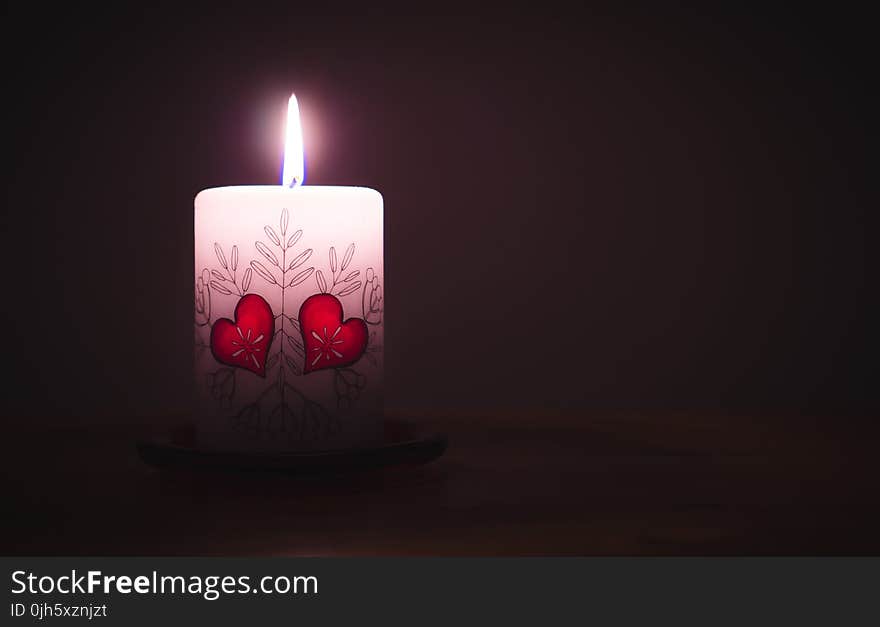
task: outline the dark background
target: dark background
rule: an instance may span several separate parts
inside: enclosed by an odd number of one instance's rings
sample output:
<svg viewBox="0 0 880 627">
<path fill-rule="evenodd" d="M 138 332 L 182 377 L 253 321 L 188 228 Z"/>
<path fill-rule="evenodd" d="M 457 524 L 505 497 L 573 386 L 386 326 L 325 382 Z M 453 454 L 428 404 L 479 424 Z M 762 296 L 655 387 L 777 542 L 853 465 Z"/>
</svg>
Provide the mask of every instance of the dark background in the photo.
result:
<svg viewBox="0 0 880 627">
<path fill-rule="evenodd" d="M 83 423 L 185 411 L 190 388 L 192 268 L 192 199 L 200 189 L 219 185 L 276 183 L 280 169 L 282 116 L 288 94 L 295 90 L 303 106 L 309 184 L 363 185 L 381 190 L 386 202 L 387 396 L 390 407 L 827 407 L 858 410 L 877 407 L 872 213 L 877 209 L 869 182 L 868 86 L 876 78 L 868 19 L 840 5 L 816 14 L 806 9 L 681 9 L 665 12 L 551 8 L 482 8 L 456 14 L 445 4 L 418 16 L 363 3 L 355 8 L 326 2 L 327 12 L 297 2 L 268 7 L 247 3 L 234 10 L 131 7 L 98 15 L 81 8 L 6 8 L 4 128 L 7 173 L 3 255 L 4 412 L 14 419 L 78 417 Z"/>
</svg>

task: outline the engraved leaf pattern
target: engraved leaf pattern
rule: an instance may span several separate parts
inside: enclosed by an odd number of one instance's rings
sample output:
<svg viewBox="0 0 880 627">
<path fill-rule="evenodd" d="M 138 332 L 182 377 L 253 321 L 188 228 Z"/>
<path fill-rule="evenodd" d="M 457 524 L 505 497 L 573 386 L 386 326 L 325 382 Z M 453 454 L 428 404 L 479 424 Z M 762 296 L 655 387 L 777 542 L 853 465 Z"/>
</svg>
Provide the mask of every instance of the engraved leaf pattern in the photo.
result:
<svg viewBox="0 0 880 627">
<path fill-rule="evenodd" d="M 338 293 L 339 296 L 346 296 L 355 292 L 359 290 L 362 284 L 361 281 L 357 281 L 354 283 L 346 287 Z"/>
<path fill-rule="evenodd" d="M 321 293 L 327 293 L 327 284 L 324 276 L 322 272 L 319 270 L 315 272 L 317 287 Z"/>
<path fill-rule="evenodd" d="M 293 350 L 301 356 L 305 356 L 305 351 L 302 342 L 295 336 L 291 335 L 287 337 L 289 343 Z"/>
<path fill-rule="evenodd" d="M 212 282 L 223 285 L 223 289 L 216 290 L 219 294 L 244 296 L 245 291 L 239 284 L 236 276 L 236 272 L 239 262 L 239 251 L 237 245 L 233 245 L 230 250 L 230 256 L 228 260 L 219 242 L 215 242 L 214 249 L 217 260 L 223 270 L 216 268 L 211 269 L 209 275 Z M 203 272 L 208 273 L 207 267 Z"/>
<path fill-rule="evenodd" d="M 257 249 L 266 259 L 270 263 L 276 266 L 279 266 L 277 257 L 266 245 L 259 241 L 255 242 L 255 246 Z"/>
<path fill-rule="evenodd" d="M 351 261 L 355 251 L 355 244 L 353 243 L 347 247 L 341 266 L 341 271 L 345 271 Z"/>
<path fill-rule="evenodd" d="M 278 283 L 268 269 L 259 262 L 255 260 L 251 261 L 251 266 L 255 272 L 268 282 L 275 285 L 278 285 Z"/>
<path fill-rule="evenodd" d="M 226 295 L 231 295 L 232 293 L 231 291 L 217 281 L 212 280 L 210 283 L 211 288 L 220 293 Z"/>
<path fill-rule="evenodd" d="M 301 369 L 299 365 L 289 356 L 285 355 L 285 360 L 289 368 L 297 375 L 301 375 Z"/>
<path fill-rule="evenodd" d="M 311 256 L 314 250 L 310 248 L 304 251 L 295 257 L 290 263 L 287 270 L 291 270 L 295 269 L 300 266 L 308 260 Z"/>
<path fill-rule="evenodd" d="M 314 267 L 310 267 L 294 276 L 289 283 L 287 287 L 293 287 L 298 285 L 305 281 L 312 273 L 314 271 Z"/>
<path fill-rule="evenodd" d="M 242 282 L 242 288 L 246 293 L 250 286 L 252 278 L 252 270 L 249 266 L 245 271 Z"/>
<path fill-rule="evenodd" d="M 287 242 L 287 248 L 291 248 L 298 242 L 302 235 L 302 230 L 298 230 L 291 235 Z"/>
<path fill-rule="evenodd" d="M 220 264 L 224 269 L 228 269 L 227 261 L 221 247 L 220 247 L 219 243 L 215 243 L 214 247 L 215 249 L 215 253 Z"/>
<path fill-rule="evenodd" d="M 276 246 L 281 246 L 280 240 L 278 236 L 272 228 L 272 227 L 267 225 L 263 228 L 267 236 Z"/>
</svg>

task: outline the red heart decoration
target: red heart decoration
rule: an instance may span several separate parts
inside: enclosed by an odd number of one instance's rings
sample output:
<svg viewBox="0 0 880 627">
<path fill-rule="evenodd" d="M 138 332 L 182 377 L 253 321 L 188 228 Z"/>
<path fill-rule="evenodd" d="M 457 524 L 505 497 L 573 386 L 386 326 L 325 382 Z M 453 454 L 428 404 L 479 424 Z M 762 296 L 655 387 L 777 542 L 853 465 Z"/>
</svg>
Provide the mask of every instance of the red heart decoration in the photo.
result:
<svg viewBox="0 0 880 627">
<path fill-rule="evenodd" d="M 318 294 L 310 297 L 302 304 L 299 314 L 299 321 L 306 354 L 303 374 L 323 369 L 342 367 L 353 363 L 361 357 L 366 348 L 368 337 L 367 325 L 362 318 L 352 318 L 342 321 L 343 309 L 339 299 L 329 294 Z"/>
<path fill-rule="evenodd" d="M 212 325 L 210 342 L 213 355 L 221 363 L 249 370 L 265 378 L 265 368 L 268 352 L 274 336 L 275 320 L 270 306 L 261 296 L 254 294 L 247 294 L 240 299 L 234 311 L 235 320 L 221 318 Z"/>
</svg>

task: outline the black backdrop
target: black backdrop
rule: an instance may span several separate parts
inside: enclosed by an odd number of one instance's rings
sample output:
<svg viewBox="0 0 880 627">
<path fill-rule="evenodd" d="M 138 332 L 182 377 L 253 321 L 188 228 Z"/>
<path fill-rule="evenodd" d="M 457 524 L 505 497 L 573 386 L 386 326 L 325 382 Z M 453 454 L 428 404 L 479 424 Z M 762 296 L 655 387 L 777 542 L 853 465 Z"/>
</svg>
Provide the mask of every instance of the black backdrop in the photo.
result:
<svg viewBox="0 0 880 627">
<path fill-rule="evenodd" d="M 407 14 L 371 6 L 285 4 L 268 7 L 250 3 L 235 10 L 131 7 L 97 15 L 70 8 L 7 8 L 4 71 L 7 174 L 3 253 L 4 407 L 16 415 L 143 416 L 185 408 L 190 387 L 192 199 L 205 186 L 277 183 L 281 150 L 280 122 L 289 91 L 297 91 L 305 112 L 309 184 L 365 185 L 382 191 L 386 204 L 387 385 L 390 406 L 776 406 L 864 408 L 877 405 L 870 212 L 876 211 L 869 179 L 868 86 L 875 76 L 868 20 L 838 5 L 819 15 L 803 9 L 632 11 L 483 8 L 474 13 Z"/>
</svg>

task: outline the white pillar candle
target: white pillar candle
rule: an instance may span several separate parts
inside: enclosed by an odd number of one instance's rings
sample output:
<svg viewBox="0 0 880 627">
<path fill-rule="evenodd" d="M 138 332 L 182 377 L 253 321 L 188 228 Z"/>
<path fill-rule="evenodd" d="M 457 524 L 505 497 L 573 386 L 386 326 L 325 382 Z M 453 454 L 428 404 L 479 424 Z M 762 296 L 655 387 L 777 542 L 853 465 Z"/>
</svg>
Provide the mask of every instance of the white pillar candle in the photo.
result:
<svg viewBox="0 0 880 627">
<path fill-rule="evenodd" d="M 221 187 L 201 191 L 195 198 L 195 366 L 198 440 L 202 448 L 234 450 L 314 450 L 365 445 L 377 439 L 381 432 L 383 377 L 383 199 L 375 190 L 356 187 L 302 186 L 302 150 L 290 144 L 300 141 L 297 102 L 291 97 L 283 185 Z"/>
</svg>

